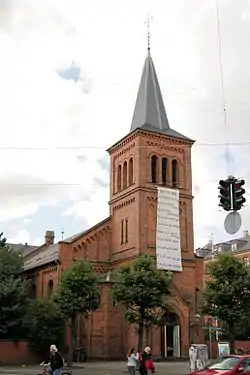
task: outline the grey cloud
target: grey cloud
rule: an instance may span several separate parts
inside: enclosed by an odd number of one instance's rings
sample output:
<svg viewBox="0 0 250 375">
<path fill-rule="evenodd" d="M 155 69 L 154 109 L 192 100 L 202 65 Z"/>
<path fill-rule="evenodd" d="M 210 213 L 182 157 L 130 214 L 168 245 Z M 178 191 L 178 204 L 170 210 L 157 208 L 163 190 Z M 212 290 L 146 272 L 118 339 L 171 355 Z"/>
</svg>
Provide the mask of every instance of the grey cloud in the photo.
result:
<svg viewBox="0 0 250 375">
<path fill-rule="evenodd" d="M 77 155 L 77 160 L 83 163 L 87 161 L 87 157 L 83 155 Z"/>
<path fill-rule="evenodd" d="M 94 180 L 94 184 L 96 184 L 101 187 L 103 188 L 107 188 L 109 186 L 109 182 L 110 181 L 106 180 L 105 181 L 97 176 L 98 177 L 94 177 L 93 182 Z"/>
<path fill-rule="evenodd" d="M 48 205 L 52 205 L 67 194 L 67 189 L 62 185 L 58 185 L 48 184 L 42 179 L 35 177 L 31 175 L 26 175 L 12 174 L 14 175 L 5 176 L 1 179 L 0 194 L 0 204 L 4 211 L 5 210 L 12 209 L 16 210 L 18 206 L 20 210 L 20 215 L 24 208 L 28 205 L 36 204 L 42 202 Z"/>
<path fill-rule="evenodd" d="M 110 164 L 109 155 L 105 154 L 105 155 L 97 160 L 98 163 L 100 164 L 101 168 L 105 170 L 109 173 L 110 169 Z"/>
</svg>

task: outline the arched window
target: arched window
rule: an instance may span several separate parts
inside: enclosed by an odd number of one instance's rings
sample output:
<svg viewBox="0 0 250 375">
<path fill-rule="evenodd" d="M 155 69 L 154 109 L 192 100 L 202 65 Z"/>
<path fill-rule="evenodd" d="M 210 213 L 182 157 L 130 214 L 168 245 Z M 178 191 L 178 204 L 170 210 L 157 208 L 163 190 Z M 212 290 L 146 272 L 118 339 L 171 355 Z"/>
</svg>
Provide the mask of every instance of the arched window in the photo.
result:
<svg viewBox="0 0 250 375">
<path fill-rule="evenodd" d="M 53 282 L 51 279 L 48 284 L 48 297 L 50 298 L 53 292 Z"/>
<path fill-rule="evenodd" d="M 164 184 L 164 186 L 167 182 L 167 158 L 163 157 L 165 158 L 162 158 L 162 184 Z"/>
<path fill-rule="evenodd" d="M 178 185 L 178 163 L 176 159 L 172 160 L 172 185 L 173 187 L 177 187 Z"/>
<path fill-rule="evenodd" d="M 151 179 L 152 183 L 156 183 L 157 182 L 158 174 L 158 159 L 156 155 L 153 155 L 151 158 Z"/>
<path fill-rule="evenodd" d="M 133 183 L 133 160 L 132 156 L 129 160 L 129 185 L 132 185 Z"/>
<path fill-rule="evenodd" d="M 118 166 L 117 177 L 117 191 L 120 191 L 121 189 L 121 165 Z"/>
<path fill-rule="evenodd" d="M 123 165 L 123 188 L 126 188 L 127 186 L 127 168 L 128 170 L 127 165 L 127 161 L 125 161 Z"/>
</svg>

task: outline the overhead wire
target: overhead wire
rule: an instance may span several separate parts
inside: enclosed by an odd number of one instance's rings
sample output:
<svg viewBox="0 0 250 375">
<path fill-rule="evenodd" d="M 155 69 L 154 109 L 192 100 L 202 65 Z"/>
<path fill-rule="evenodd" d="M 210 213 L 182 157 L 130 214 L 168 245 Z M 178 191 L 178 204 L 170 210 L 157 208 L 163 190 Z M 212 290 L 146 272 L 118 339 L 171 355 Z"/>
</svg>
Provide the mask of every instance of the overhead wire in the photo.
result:
<svg viewBox="0 0 250 375">
<path fill-rule="evenodd" d="M 108 149 L 112 147 L 108 146 L 58 146 L 28 147 L 6 147 L 0 146 L 0 151 L 34 151 L 63 150 L 87 150 L 93 149 L 93 150 L 97 149 L 106 151 Z M 192 148 L 201 147 L 218 147 L 225 146 L 225 143 L 225 142 L 195 142 L 192 146 Z M 226 142 L 227 146 L 239 146 L 250 145 L 250 141 L 241 141 L 237 142 Z M 134 147 L 135 149 L 146 148 L 154 147 L 155 146 L 148 145 L 142 146 L 144 145 L 135 145 Z M 170 143 L 166 145 L 168 147 L 175 146 L 175 143 Z M 184 148 L 190 146 L 183 145 L 179 146 Z"/>
<path fill-rule="evenodd" d="M 227 135 L 228 128 L 227 123 L 227 112 L 226 103 L 225 86 L 224 82 L 223 65 L 222 47 L 221 40 L 221 31 L 220 24 L 219 9 L 218 0 L 215 0 L 216 8 L 217 29 L 218 42 L 219 56 L 220 69 L 221 83 L 222 104 L 223 106 L 223 118 L 225 129 L 225 135 Z M 226 150 L 226 156 L 227 162 L 228 174 L 231 175 L 231 174 L 230 151 L 227 137 L 226 140 L 225 144 Z"/>
</svg>

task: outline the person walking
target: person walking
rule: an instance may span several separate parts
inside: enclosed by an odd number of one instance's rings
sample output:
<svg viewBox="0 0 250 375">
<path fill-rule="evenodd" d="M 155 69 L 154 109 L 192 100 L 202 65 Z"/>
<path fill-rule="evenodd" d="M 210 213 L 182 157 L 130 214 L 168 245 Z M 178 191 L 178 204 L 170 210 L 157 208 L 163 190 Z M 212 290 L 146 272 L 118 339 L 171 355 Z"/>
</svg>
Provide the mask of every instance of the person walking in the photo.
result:
<svg viewBox="0 0 250 375">
<path fill-rule="evenodd" d="M 131 348 L 127 356 L 127 363 L 128 371 L 129 375 L 136 375 L 136 370 L 138 365 L 139 353 L 135 354 L 135 349 L 133 348 Z"/>
<path fill-rule="evenodd" d="M 152 354 L 150 347 L 146 347 L 140 357 L 140 362 L 139 369 L 140 375 L 150 375 L 155 372 L 154 361 L 153 363 Z"/>
</svg>

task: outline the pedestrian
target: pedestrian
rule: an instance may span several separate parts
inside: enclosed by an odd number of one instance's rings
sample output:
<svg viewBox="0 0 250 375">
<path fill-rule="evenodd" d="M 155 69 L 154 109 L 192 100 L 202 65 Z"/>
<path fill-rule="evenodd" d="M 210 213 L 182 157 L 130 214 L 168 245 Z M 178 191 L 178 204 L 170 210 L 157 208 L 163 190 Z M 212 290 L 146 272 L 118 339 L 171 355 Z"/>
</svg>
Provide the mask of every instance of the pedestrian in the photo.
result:
<svg viewBox="0 0 250 375">
<path fill-rule="evenodd" d="M 155 373 L 155 367 L 154 362 L 153 360 L 151 350 L 149 354 L 148 353 L 148 358 L 145 363 L 146 371 L 147 371 L 147 375 L 151 375 Z"/>
<path fill-rule="evenodd" d="M 127 355 L 127 363 L 128 371 L 129 375 L 134 375 L 136 374 L 136 370 L 138 365 L 139 353 L 135 354 L 135 349 L 133 348 L 131 348 Z"/>
<path fill-rule="evenodd" d="M 63 359 L 56 346 L 57 345 L 51 345 L 50 348 L 50 352 L 49 356 L 47 360 L 42 362 L 41 365 L 46 366 L 44 367 L 49 367 L 49 370 L 50 374 L 55 375 L 60 375 L 62 367 L 63 367 L 64 363 Z"/>
<path fill-rule="evenodd" d="M 140 375 L 150 375 L 155 372 L 154 361 L 153 363 L 152 354 L 150 347 L 146 347 L 140 357 L 140 362 L 139 369 Z"/>
</svg>

